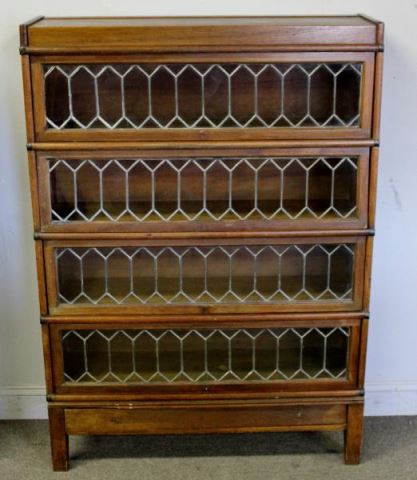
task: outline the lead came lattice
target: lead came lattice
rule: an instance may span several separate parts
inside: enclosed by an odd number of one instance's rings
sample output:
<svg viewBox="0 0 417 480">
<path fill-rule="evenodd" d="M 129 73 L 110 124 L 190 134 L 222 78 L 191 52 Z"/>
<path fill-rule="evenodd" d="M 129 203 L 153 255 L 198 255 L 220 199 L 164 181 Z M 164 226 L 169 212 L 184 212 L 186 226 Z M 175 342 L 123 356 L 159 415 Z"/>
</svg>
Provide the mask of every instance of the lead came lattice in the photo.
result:
<svg viewBox="0 0 417 480">
<path fill-rule="evenodd" d="M 182 247 L 127 247 L 57 248 L 56 253 L 59 301 L 69 305 L 78 303 L 131 305 L 158 304 L 219 304 L 296 302 L 347 301 L 352 300 L 352 283 L 354 246 L 347 244 L 315 244 L 305 245 Z"/>
<path fill-rule="evenodd" d="M 210 221 L 263 219 L 270 220 L 285 218 L 294 220 L 304 217 L 318 219 L 333 217 L 345 219 L 354 215 L 357 210 L 356 200 L 357 158 L 341 157 L 283 158 L 213 158 L 81 160 L 49 159 L 49 172 L 51 187 L 51 213 L 53 222 L 82 221 L 86 222 L 103 221 L 117 222 L 126 221 L 142 222 L 147 221 L 206 220 Z"/>
<path fill-rule="evenodd" d="M 180 64 L 46 65 L 44 71 L 46 95 L 46 122 L 48 128 L 58 130 L 72 128 L 88 129 L 199 128 L 310 127 L 314 128 L 337 127 L 358 127 L 360 115 L 359 111 L 362 74 L 362 63 L 280 63 L 276 64 Z"/>
<path fill-rule="evenodd" d="M 171 383 L 180 382 L 195 383 L 202 382 L 206 383 L 236 381 L 282 381 L 308 379 L 341 379 L 346 377 L 346 369 L 350 328 L 336 327 L 332 328 L 311 328 L 229 329 L 109 330 L 71 330 L 62 332 L 62 342 L 64 358 L 64 380 L 70 383 Z"/>
</svg>

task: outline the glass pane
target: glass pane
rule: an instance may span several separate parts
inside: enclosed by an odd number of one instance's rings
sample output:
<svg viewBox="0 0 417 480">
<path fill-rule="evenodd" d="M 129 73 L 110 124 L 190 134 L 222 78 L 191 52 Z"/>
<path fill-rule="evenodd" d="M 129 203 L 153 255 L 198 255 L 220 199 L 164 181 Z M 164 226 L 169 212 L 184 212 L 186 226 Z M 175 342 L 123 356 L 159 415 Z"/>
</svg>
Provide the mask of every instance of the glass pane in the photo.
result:
<svg viewBox="0 0 417 480">
<path fill-rule="evenodd" d="M 51 129 L 67 129 L 76 128 L 87 129 L 198 128 L 313 127 L 358 127 L 363 64 L 359 63 L 279 63 L 275 64 L 179 64 L 45 65 L 44 69 L 47 127 Z"/>
<path fill-rule="evenodd" d="M 183 382 L 188 383 L 291 381 L 291 380 L 346 379 L 350 328 L 344 327 L 318 328 L 224 329 L 206 329 L 190 330 L 180 329 L 158 330 L 71 330 L 62 332 L 62 342 L 64 366 L 64 380 L 68 383 L 134 383 L 138 384 Z"/>
<path fill-rule="evenodd" d="M 63 304 L 107 304 L 132 305 L 155 304 L 163 305 L 176 304 L 216 304 L 314 302 L 332 301 L 343 302 L 352 300 L 353 262 L 355 246 L 350 244 L 328 244 L 248 246 L 176 247 L 123 247 L 56 248 L 59 302 Z"/>
<path fill-rule="evenodd" d="M 51 214 L 53 222 L 102 222 L 201 221 L 208 222 L 241 220 L 322 219 L 341 219 L 355 217 L 357 213 L 356 190 L 358 163 L 357 157 L 330 157 L 280 158 L 215 158 L 78 160 L 48 159 L 51 193 Z"/>
</svg>

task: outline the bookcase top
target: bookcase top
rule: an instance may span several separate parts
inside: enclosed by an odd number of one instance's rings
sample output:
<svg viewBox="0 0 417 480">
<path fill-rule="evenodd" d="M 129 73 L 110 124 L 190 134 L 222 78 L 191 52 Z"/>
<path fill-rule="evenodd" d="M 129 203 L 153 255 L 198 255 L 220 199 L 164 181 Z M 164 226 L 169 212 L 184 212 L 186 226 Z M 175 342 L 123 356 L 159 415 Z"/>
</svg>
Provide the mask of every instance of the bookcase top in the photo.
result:
<svg viewBox="0 0 417 480">
<path fill-rule="evenodd" d="M 382 47 L 383 23 L 358 14 L 357 16 L 237 17 L 89 17 L 70 18 L 39 17 L 21 25 L 21 45 L 22 53 L 63 53 L 103 52 L 117 50 L 144 52 L 207 51 L 229 51 L 328 50 L 375 50 Z"/>
</svg>

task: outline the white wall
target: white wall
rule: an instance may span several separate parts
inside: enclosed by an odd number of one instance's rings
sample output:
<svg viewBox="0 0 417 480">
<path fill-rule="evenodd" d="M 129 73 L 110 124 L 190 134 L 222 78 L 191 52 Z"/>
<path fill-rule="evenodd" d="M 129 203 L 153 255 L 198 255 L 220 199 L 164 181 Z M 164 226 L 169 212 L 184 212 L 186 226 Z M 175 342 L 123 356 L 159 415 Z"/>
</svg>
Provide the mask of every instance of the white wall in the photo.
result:
<svg viewBox="0 0 417 480">
<path fill-rule="evenodd" d="M 372 312 L 367 373 L 367 414 L 417 414 L 417 215 L 417 149 L 415 141 L 417 136 L 417 0 L 342 0 L 284 0 L 230 1 L 218 0 L 154 0 L 150 2 L 102 0 L 73 0 L 66 2 L 51 0 L 2 0 L 0 8 L 0 299 L 0 417 L 36 417 L 45 415 L 43 396 L 43 376 L 29 191 L 26 159 L 23 103 L 18 48 L 18 24 L 36 15 L 59 16 L 102 15 L 216 15 L 342 14 L 362 12 L 386 21 L 386 53 L 382 118 L 382 142 L 378 191 L 377 218 L 372 296 Z"/>
</svg>

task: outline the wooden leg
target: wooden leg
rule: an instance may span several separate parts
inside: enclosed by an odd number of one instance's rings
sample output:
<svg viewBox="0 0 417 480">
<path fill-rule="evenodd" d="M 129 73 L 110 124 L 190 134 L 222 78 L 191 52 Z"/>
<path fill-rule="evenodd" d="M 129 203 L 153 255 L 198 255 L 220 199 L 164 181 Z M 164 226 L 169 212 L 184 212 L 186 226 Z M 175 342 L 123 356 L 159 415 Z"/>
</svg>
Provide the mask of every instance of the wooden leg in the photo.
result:
<svg viewBox="0 0 417 480">
<path fill-rule="evenodd" d="M 68 435 L 66 434 L 65 425 L 64 408 L 49 407 L 48 409 L 50 436 L 51 450 L 53 469 L 55 471 L 67 471 L 69 466 L 68 439 Z"/>
<path fill-rule="evenodd" d="M 360 463 L 361 452 L 363 437 L 363 424 L 364 404 L 353 404 L 348 406 L 347 427 L 345 434 L 345 463 L 353 465 Z"/>
</svg>

